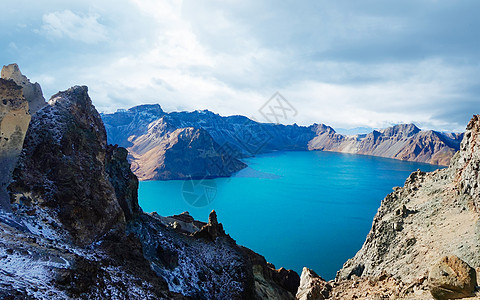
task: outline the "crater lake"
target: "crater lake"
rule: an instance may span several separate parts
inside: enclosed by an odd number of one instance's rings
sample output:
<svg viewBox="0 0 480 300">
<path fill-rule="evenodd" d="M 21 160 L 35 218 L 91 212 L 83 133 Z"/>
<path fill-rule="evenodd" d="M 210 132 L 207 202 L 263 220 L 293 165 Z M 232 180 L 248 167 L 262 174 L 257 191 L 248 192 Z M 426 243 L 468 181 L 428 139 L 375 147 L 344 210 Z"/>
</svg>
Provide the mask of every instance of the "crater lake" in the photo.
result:
<svg viewBox="0 0 480 300">
<path fill-rule="evenodd" d="M 277 266 L 295 270 L 300 274 L 303 267 L 307 266 L 327 280 L 333 279 L 346 260 L 354 256 L 361 247 L 371 227 L 373 218 L 379 207 L 382 199 L 396 186 L 402 186 L 411 172 L 416 170 L 429 171 L 437 170 L 440 166 L 368 156 L 316 151 L 301 151 L 297 152 L 277 152 L 258 156 L 244 160 L 250 167 L 236 173 L 233 177 L 201 180 L 147 181 L 140 182 L 139 195 L 139 204 L 145 212 L 156 212 L 164 217 L 188 211 L 196 220 L 207 221 L 209 213 L 214 209 L 227 234 L 231 235 L 239 245 L 243 245 L 265 256 L 266 260 Z"/>
</svg>

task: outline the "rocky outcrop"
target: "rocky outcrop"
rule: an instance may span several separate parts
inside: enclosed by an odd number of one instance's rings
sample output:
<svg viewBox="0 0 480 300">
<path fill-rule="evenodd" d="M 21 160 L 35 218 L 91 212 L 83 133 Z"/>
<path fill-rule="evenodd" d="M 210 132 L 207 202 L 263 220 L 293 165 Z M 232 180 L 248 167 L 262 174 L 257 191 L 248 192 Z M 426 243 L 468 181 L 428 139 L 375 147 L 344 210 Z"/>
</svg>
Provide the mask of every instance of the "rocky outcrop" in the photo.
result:
<svg viewBox="0 0 480 300">
<path fill-rule="evenodd" d="M 124 148 L 109 145 L 107 147 L 105 163 L 105 170 L 108 176 L 110 182 L 114 188 L 117 200 L 124 213 L 126 220 L 129 221 L 133 219 L 142 212 L 142 211 L 138 203 L 138 187 L 139 183 L 138 178 L 134 175 L 130 169 L 130 165 L 127 160 L 128 151 Z"/>
<path fill-rule="evenodd" d="M 2 174 L 0 181 L 0 210 L 10 211 L 9 199 L 6 188 L 11 179 L 11 174 L 16 164 L 19 155 L 22 149 L 24 138 L 30 122 L 31 117 L 28 112 L 29 108 L 28 103 L 23 95 L 21 87 L 11 80 L 0 79 L 0 174 Z"/>
<path fill-rule="evenodd" d="M 255 291 L 252 268 L 247 258 L 232 238 L 226 235 L 217 236 L 215 240 L 197 237 L 187 234 L 183 234 L 172 228 L 168 228 L 159 220 L 143 213 L 136 221 L 130 223 L 127 228 L 127 233 L 131 233 L 137 237 L 142 244 L 144 256 L 150 261 L 151 268 L 162 278 L 167 282 L 169 290 L 197 299 L 254 299 Z"/>
<path fill-rule="evenodd" d="M 430 268 L 428 279 L 428 284 L 430 291 L 434 298 L 439 300 L 456 299 L 472 296 L 476 285 L 476 271 L 466 263 L 454 255 L 446 256 L 442 258 Z"/>
<path fill-rule="evenodd" d="M 376 130 L 366 135 L 362 135 L 346 136 L 338 134 L 330 127 L 323 125 L 315 125 L 316 135 L 309 143 L 309 150 L 319 150 L 376 156 L 411 161 L 442 165 L 448 165 L 451 158 L 459 148 L 460 142 L 463 136 L 462 134 L 446 134 L 434 131 L 422 131 L 413 124 L 401 124 L 378 131 Z"/>
<path fill-rule="evenodd" d="M 337 275 L 339 281 L 358 277 L 371 278 L 385 274 L 390 274 L 399 281 L 400 293 L 404 297 L 412 297 L 417 298 L 428 297 L 429 291 L 427 282 L 431 265 L 435 264 L 441 257 L 454 255 L 473 267 L 480 267 L 480 234 L 478 227 L 479 212 L 477 208 L 480 197 L 478 193 L 478 176 L 480 161 L 480 119 L 478 115 L 473 117 L 468 126 L 459 151 L 453 158 L 449 168 L 430 173 L 414 172 L 406 181 L 404 187 L 398 187 L 384 199 L 373 221 L 372 228 L 368 235 L 364 244 L 355 257 L 347 261 Z"/>
<path fill-rule="evenodd" d="M 28 102 L 29 106 L 29 112 L 32 116 L 34 114 L 43 107 L 46 106 L 46 102 L 42 92 L 41 86 L 37 83 L 31 83 L 27 77 L 22 74 L 17 64 L 11 64 L 3 67 L 1 71 L 1 78 L 8 80 L 13 80 L 16 84 L 22 88 L 23 95 Z"/>
<path fill-rule="evenodd" d="M 208 223 L 205 225 L 198 231 L 193 234 L 194 237 L 200 238 L 204 238 L 209 240 L 214 241 L 219 237 L 224 236 L 226 236 L 225 232 L 222 225 L 218 223 L 216 212 L 213 209 L 208 218 Z"/>
<path fill-rule="evenodd" d="M 296 294 L 296 299 L 301 300 L 319 300 L 328 299 L 330 295 L 332 288 L 326 281 L 319 276 L 312 270 L 304 267 L 300 279 L 300 284 L 298 290 Z"/>
<path fill-rule="evenodd" d="M 459 193 L 469 197 L 474 204 L 476 212 L 480 212 L 480 115 L 475 115 L 469 123 L 463 140 L 460 147 L 460 151 L 455 156 L 450 167 L 454 174 L 454 182 Z"/>
<path fill-rule="evenodd" d="M 17 64 L 11 64 L 2 68 L 0 82 L 0 174 L 4 174 L 0 180 L 0 209 L 10 211 L 9 199 L 6 188 L 10 181 L 12 172 L 22 148 L 25 136 L 30 122 L 31 116 L 42 107 L 46 105 L 39 83 L 32 84 L 27 77 L 21 74 Z"/>
<path fill-rule="evenodd" d="M 23 151 L 18 166 L 14 171 L 13 182 L 9 187 L 14 208 L 23 203 L 35 203 L 42 207 L 50 209 L 57 215 L 60 221 L 68 230 L 72 237 L 78 244 L 85 245 L 97 240 L 111 229 L 122 224 L 125 219 L 124 214 L 115 196 L 114 188 L 106 177 L 105 164 L 107 150 L 106 139 L 106 134 L 101 118 L 93 106 L 87 92 L 87 87 L 76 86 L 66 91 L 58 93 L 51 98 L 49 105 L 34 115 L 25 139 Z"/>
<path fill-rule="evenodd" d="M 243 251 L 249 259 L 252 266 L 255 284 L 256 299 L 295 299 L 295 294 L 299 286 L 300 278 L 296 272 L 282 268 L 276 269 L 274 265 L 267 262 L 265 258 L 259 254 L 247 248 L 242 247 Z"/>
</svg>

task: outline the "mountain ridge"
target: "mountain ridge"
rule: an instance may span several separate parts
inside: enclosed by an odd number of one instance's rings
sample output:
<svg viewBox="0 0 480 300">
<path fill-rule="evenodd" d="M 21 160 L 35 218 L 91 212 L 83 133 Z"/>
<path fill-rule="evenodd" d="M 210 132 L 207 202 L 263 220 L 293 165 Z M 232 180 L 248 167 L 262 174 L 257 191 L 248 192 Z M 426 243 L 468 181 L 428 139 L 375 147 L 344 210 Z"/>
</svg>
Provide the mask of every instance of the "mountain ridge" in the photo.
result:
<svg viewBox="0 0 480 300">
<path fill-rule="evenodd" d="M 142 170 L 142 164 L 155 165 L 138 150 L 160 138 L 168 139 L 162 129 L 152 131 L 153 124 L 161 119 L 170 127 L 170 131 L 187 128 L 202 129 L 234 159 L 232 165 L 224 165 L 225 172 L 216 172 L 224 176 L 229 176 L 240 169 L 240 159 L 274 151 L 328 151 L 376 156 L 411 161 L 435 164 L 446 166 L 459 147 L 463 134 L 453 133 L 447 134 L 431 130 L 422 130 L 413 124 L 401 124 L 379 130 L 374 130 L 368 134 L 346 135 L 339 134 L 331 127 L 324 124 L 314 124 L 309 126 L 287 125 L 257 122 L 244 116 L 237 115 L 225 117 L 207 110 L 187 112 L 173 112 L 165 113 L 158 104 L 137 106 L 127 110 L 118 111 L 112 114 L 102 114 L 108 134 L 110 143 L 125 147 L 131 152 L 130 161 L 134 164 L 138 162 L 138 168 L 134 170 L 141 179 L 160 179 L 165 180 L 183 178 L 178 176 L 146 177 L 140 172 L 136 170 Z M 198 155 L 184 156 L 182 161 L 199 162 L 206 165 L 203 158 Z M 157 160 L 158 169 L 168 170 L 172 167 L 164 165 L 162 160 Z M 210 172 L 205 172 L 204 177 L 213 177 Z M 188 177 L 189 171 L 183 170 L 184 177 Z M 195 177 L 203 177 L 197 174 L 189 174 Z M 204 152 L 210 148 L 207 143 Z"/>
</svg>

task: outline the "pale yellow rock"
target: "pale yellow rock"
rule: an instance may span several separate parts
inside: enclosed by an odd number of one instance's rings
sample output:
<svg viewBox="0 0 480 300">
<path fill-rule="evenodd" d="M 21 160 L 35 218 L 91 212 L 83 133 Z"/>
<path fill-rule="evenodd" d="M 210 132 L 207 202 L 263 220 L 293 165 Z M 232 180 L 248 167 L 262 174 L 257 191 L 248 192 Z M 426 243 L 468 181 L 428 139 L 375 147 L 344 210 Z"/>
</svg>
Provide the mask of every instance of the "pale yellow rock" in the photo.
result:
<svg viewBox="0 0 480 300">
<path fill-rule="evenodd" d="M 43 96 L 42 89 L 38 83 L 31 83 L 27 77 L 22 74 L 17 64 L 11 64 L 3 67 L 1 73 L 1 78 L 8 80 L 13 80 L 18 86 L 22 87 L 22 91 L 25 98 L 29 104 L 29 113 L 32 115 L 47 104 Z"/>
<path fill-rule="evenodd" d="M 24 138 L 30 122 L 31 117 L 28 111 L 29 109 L 28 103 L 22 93 L 22 88 L 10 80 L 0 79 L 0 174 L 3 174 L 0 177 L 0 209 L 9 210 L 9 200 L 6 188 L 11 179 L 11 173 L 22 150 Z"/>
</svg>

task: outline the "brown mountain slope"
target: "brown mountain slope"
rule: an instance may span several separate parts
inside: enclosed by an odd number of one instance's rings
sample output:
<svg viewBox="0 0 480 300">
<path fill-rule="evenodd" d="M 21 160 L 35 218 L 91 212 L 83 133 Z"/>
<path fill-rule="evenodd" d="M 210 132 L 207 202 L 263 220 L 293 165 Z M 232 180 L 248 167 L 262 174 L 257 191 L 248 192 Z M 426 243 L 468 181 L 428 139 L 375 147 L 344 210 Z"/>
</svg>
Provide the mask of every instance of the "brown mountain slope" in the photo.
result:
<svg viewBox="0 0 480 300">
<path fill-rule="evenodd" d="M 412 173 L 402 188 L 398 187 L 384 199 L 373 221 L 372 228 L 362 248 L 353 258 L 346 262 L 343 268 L 337 273 L 337 280 L 343 280 L 358 276 L 370 278 L 389 273 L 403 284 L 403 295 L 420 299 L 429 299 L 427 279 L 430 267 L 444 255 L 456 255 L 473 267 L 480 267 L 480 115 L 475 115 L 469 124 L 459 151 L 453 158 L 449 168 L 425 174 L 419 171 Z"/>
<path fill-rule="evenodd" d="M 459 142 L 463 136 L 462 134 L 445 134 L 434 131 L 423 131 L 412 124 L 401 124 L 378 131 L 376 130 L 366 135 L 343 136 L 337 133 L 330 127 L 323 125 L 319 125 L 315 126 L 316 136 L 310 141 L 308 146 L 309 150 L 317 150 L 350 153 L 383 157 L 404 160 L 428 163 L 442 165 L 448 165 L 452 156 L 454 155 L 459 146 Z"/>
<path fill-rule="evenodd" d="M 197 178 L 208 178 L 229 176 L 233 173 L 246 167 L 246 165 L 232 156 L 227 149 L 220 146 L 213 139 L 204 129 L 198 129 L 190 127 L 177 129 L 170 126 L 163 117 L 151 124 L 147 133 L 138 137 L 134 137 L 129 141 L 134 145 L 128 148 L 133 172 L 137 175 L 140 180 L 155 180 Z"/>
</svg>

